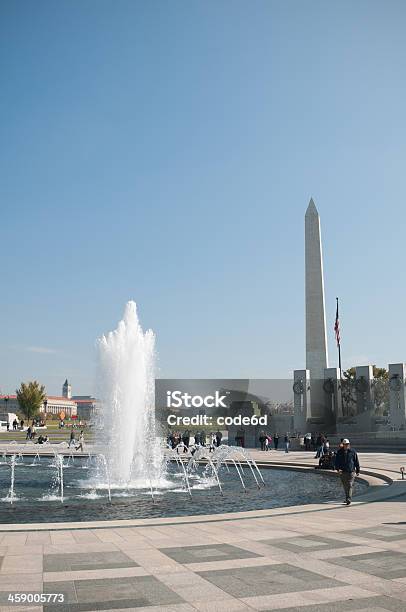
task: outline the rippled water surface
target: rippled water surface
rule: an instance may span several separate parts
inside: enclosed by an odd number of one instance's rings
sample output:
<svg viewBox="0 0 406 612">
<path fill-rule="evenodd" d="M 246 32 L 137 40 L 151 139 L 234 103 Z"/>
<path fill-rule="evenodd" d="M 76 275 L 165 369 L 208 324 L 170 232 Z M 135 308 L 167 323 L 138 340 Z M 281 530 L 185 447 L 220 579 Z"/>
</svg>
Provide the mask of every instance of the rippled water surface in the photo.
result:
<svg viewBox="0 0 406 612">
<path fill-rule="evenodd" d="M 25 457 L 14 468 L 14 496 L 12 505 L 10 501 L 10 489 L 11 469 L 8 465 L 0 464 L 0 523 L 51 522 L 151 518 L 245 511 L 319 502 L 341 501 L 343 497 L 341 483 L 336 477 L 314 472 L 299 472 L 276 469 L 261 469 L 265 484 L 259 490 L 249 468 L 243 467 L 244 490 L 235 468 L 221 467 L 219 475 L 223 491 L 221 495 L 214 478 L 206 475 L 203 465 L 190 477 L 191 497 L 187 492 L 183 476 L 179 473 L 175 464 L 170 464 L 164 488 L 158 489 L 153 488 L 153 499 L 149 488 L 112 488 L 110 503 L 106 483 L 95 487 L 91 479 L 93 469 L 88 460 L 76 457 L 74 462 L 65 458 L 63 473 L 63 502 L 61 502 L 61 490 L 58 472 L 53 460 L 43 457 L 34 464 L 33 458 Z M 355 483 L 355 496 L 366 491 L 367 485 L 363 483 Z"/>
</svg>

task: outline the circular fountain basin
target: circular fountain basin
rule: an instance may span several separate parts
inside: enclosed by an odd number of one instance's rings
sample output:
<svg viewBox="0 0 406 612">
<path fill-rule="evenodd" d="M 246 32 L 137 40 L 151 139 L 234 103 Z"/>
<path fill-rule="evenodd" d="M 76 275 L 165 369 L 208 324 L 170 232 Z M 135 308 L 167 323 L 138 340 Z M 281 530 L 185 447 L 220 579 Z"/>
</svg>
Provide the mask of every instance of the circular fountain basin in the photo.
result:
<svg viewBox="0 0 406 612">
<path fill-rule="evenodd" d="M 238 473 L 233 469 L 224 465 L 218 470 L 223 496 L 214 477 L 208 476 L 205 465 L 199 465 L 194 473 L 189 476 L 191 495 L 187 491 L 183 477 L 175 463 L 169 463 L 166 476 L 159 487 L 139 486 L 111 486 L 111 503 L 108 499 L 107 483 L 99 482 L 96 487 L 92 479 L 92 464 L 86 457 L 75 457 L 73 461 L 65 457 L 63 472 L 63 502 L 61 496 L 60 482 L 54 459 L 45 457 L 38 459 L 26 456 L 19 459 L 14 469 L 14 497 L 10 498 L 10 464 L 0 464 L 0 523 L 27 523 L 135 519 L 223 513 L 266 509 L 303 504 L 342 501 L 343 493 L 339 479 L 323 473 L 289 471 L 275 468 L 262 470 L 265 486 L 258 487 L 248 466 L 241 467 L 246 490 L 242 486 Z M 366 492 L 367 484 L 358 481 L 355 486 L 355 497 Z"/>
</svg>

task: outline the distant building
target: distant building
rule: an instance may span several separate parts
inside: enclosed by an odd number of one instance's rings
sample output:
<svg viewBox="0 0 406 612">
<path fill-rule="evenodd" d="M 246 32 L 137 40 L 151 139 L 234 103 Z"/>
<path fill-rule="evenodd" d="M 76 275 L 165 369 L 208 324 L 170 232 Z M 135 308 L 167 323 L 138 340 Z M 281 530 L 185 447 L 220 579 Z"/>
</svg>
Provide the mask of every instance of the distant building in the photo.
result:
<svg viewBox="0 0 406 612">
<path fill-rule="evenodd" d="M 62 396 L 68 399 L 71 399 L 72 397 L 72 391 L 71 386 L 68 381 L 67 378 L 62 388 Z"/>
<path fill-rule="evenodd" d="M 92 395 L 84 395 L 72 396 L 72 388 L 67 378 L 62 387 L 62 396 L 47 396 L 47 397 L 40 409 L 40 414 L 50 414 L 58 416 L 63 412 L 66 418 L 77 417 L 82 420 L 90 421 L 97 409 L 97 401 Z M 13 413 L 21 414 L 21 412 L 16 395 L 0 395 L 0 420 L 7 420 L 7 413 Z"/>
<path fill-rule="evenodd" d="M 65 413 L 65 418 L 76 417 L 78 413 L 77 403 L 72 399 L 71 386 L 66 378 L 66 380 L 62 387 L 62 396 L 47 396 L 47 398 L 40 409 L 40 413 L 43 413 L 55 415 L 60 415 L 61 413 Z"/>
<path fill-rule="evenodd" d="M 40 414 L 46 414 L 59 415 L 65 412 L 65 418 L 77 417 L 84 420 L 89 420 L 93 415 L 96 409 L 97 404 L 96 399 L 89 395 L 83 396 L 76 396 L 72 397 L 72 388 L 67 378 L 62 387 L 62 396 L 48 396 L 40 408 Z M 7 413 L 13 413 L 21 414 L 21 412 L 16 395 L 0 395 L 0 420 L 7 420 Z"/>
<path fill-rule="evenodd" d="M 73 401 L 75 401 L 77 405 L 77 413 L 79 418 L 87 421 L 91 419 L 95 413 L 97 409 L 97 401 L 94 397 L 90 396 L 73 396 Z"/>
<path fill-rule="evenodd" d="M 78 411 L 76 401 L 58 396 L 48 396 L 40 408 L 40 414 L 49 414 L 58 415 L 63 411 L 67 417 L 77 416 Z M 21 414 L 21 410 L 16 395 L 0 395 L 0 420 L 7 420 L 2 418 L 2 415 L 9 413 L 14 413 Z"/>
<path fill-rule="evenodd" d="M 0 395 L 0 420 L 4 421 L 8 421 L 8 413 L 16 413 L 18 408 L 19 408 L 16 396 L 14 395 Z"/>
<path fill-rule="evenodd" d="M 63 396 L 47 396 L 47 398 L 40 409 L 40 413 L 44 413 L 49 414 L 58 415 L 62 412 L 64 412 L 66 417 L 68 418 L 73 416 L 77 416 L 78 412 L 76 402 Z"/>
</svg>

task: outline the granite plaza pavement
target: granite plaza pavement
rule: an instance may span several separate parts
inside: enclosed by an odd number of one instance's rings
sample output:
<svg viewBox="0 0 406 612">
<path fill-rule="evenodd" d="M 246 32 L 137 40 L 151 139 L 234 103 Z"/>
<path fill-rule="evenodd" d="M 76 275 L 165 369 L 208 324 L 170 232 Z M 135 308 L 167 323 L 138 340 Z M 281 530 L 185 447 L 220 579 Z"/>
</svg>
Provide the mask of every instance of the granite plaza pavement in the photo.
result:
<svg viewBox="0 0 406 612">
<path fill-rule="evenodd" d="M 282 610 L 286 612 L 385 611 L 406 611 L 406 481 L 400 479 L 399 467 L 406 464 L 406 455 L 368 453 L 360 455 L 363 476 L 370 484 L 369 490 L 349 507 L 334 503 L 317 504 L 231 514 L 147 520 L 25 525 L 0 525 L 0 610 L 49 611 L 136 610 L 140 612 L 165 612 Z M 273 451 L 268 454 L 254 451 L 254 458 L 292 468 L 314 469 L 313 453 Z M 7 603 L 8 593 L 63 593 L 65 604 L 21 605 Z"/>
</svg>

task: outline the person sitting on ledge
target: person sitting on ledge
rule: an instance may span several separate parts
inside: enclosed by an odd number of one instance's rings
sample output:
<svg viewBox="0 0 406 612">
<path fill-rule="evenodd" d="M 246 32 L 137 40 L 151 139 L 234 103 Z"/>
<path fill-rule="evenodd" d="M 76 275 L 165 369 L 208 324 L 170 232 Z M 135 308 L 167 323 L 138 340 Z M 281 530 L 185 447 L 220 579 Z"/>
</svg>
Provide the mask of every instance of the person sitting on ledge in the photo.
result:
<svg viewBox="0 0 406 612">
<path fill-rule="evenodd" d="M 335 468 L 335 458 L 334 454 L 330 451 L 329 451 L 320 457 L 318 466 L 316 466 L 316 469 L 330 469 L 334 470 Z"/>
</svg>

